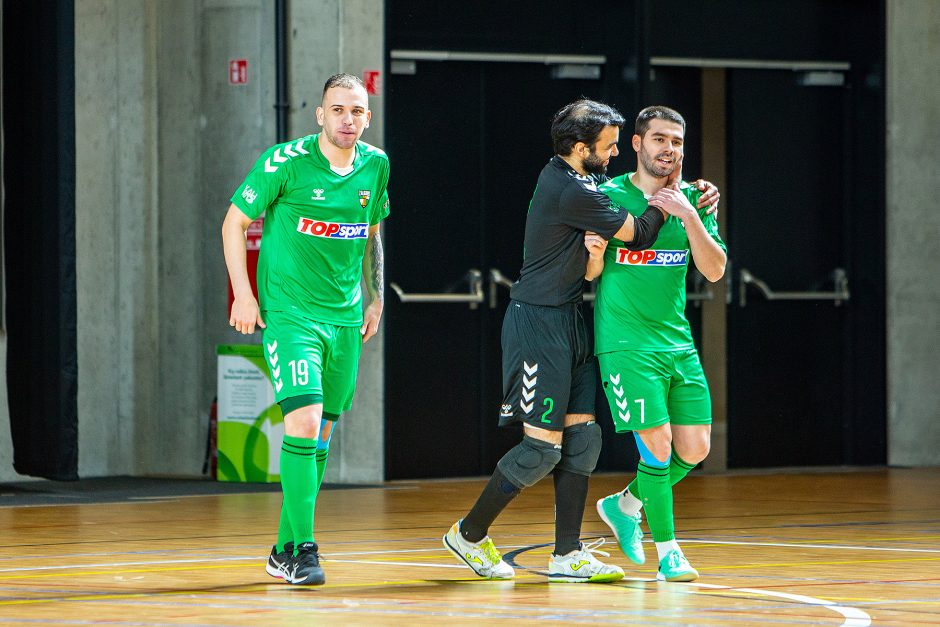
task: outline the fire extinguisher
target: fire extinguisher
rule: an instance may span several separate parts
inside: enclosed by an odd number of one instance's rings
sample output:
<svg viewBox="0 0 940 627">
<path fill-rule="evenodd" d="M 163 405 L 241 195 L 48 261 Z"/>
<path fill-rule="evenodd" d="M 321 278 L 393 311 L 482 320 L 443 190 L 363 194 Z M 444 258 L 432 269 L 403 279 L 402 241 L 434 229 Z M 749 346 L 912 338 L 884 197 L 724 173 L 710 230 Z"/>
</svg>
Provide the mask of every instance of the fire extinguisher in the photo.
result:
<svg viewBox="0 0 940 627">
<path fill-rule="evenodd" d="M 217 407 L 217 396 L 210 405 L 207 441 L 207 447 L 202 472 L 204 475 L 208 472 L 211 479 L 217 479 L 217 473 L 218 452 L 217 439 L 218 416 Z"/>
</svg>

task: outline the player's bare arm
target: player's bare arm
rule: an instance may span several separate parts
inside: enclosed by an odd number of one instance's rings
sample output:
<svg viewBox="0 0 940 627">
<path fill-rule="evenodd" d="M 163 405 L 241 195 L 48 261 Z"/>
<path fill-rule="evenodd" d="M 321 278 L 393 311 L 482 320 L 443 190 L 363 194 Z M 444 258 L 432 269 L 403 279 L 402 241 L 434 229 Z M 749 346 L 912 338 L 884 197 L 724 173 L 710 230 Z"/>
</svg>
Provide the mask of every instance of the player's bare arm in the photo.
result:
<svg viewBox="0 0 940 627">
<path fill-rule="evenodd" d="M 584 239 L 585 246 L 589 252 L 589 256 L 586 268 L 585 279 L 591 281 L 602 273 L 604 266 L 604 255 L 608 242 L 595 232 L 587 231 Z"/>
<path fill-rule="evenodd" d="M 726 254 L 707 232 L 696 209 L 692 207 L 685 195 L 676 189 L 672 188 L 665 188 L 658 191 L 649 201 L 682 221 L 690 244 L 693 260 L 697 268 L 709 281 L 714 282 L 722 278 L 724 273 L 727 259 Z"/>
<path fill-rule="evenodd" d="M 379 225 L 371 225 L 363 261 L 363 274 L 370 302 L 365 311 L 361 331 L 364 344 L 377 332 L 384 305 L 384 254 L 380 234 Z"/>
<path fill-rule="evenodd" d="M 261 317 L 258 303 L 253 294 L 247 270 L 246 232 L 252 220 L 235 205 L 231 204 L 223 221 L 222 232 L 224 257 L 233 289 L 234 298 L 229 323 L 237 331 L 244 334 L 254 333 L 256 325 L 264 329 L 265 325 Z"/>
</svg>

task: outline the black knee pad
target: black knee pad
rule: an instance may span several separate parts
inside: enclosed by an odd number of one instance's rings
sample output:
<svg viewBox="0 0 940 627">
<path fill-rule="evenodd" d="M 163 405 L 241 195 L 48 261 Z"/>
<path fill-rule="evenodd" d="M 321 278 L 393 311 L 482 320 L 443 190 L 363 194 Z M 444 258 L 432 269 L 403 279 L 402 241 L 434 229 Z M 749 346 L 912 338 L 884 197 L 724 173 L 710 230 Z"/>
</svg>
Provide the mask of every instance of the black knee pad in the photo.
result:
<svg viewBox="0 0 940 627">
<path fill-rule="evenodd" d="M 602 430 L 594 421 L 587 423 L 580 423 L 567 428 L 563 431 L 562 456 L 556 467 L 569 472 L 585 476 L 589 476 L 596 466 L 601 449 L 602 439 Z"/>
<path fill-rule="evenodd" d="M 524 435 L 522 442 L 507 452 L 498 462 L 497 466 L 501 473 L 521 489 L 535 484 L 552 470 L 562 457 L 561 449 L 557 445 Z"/>
</svg>

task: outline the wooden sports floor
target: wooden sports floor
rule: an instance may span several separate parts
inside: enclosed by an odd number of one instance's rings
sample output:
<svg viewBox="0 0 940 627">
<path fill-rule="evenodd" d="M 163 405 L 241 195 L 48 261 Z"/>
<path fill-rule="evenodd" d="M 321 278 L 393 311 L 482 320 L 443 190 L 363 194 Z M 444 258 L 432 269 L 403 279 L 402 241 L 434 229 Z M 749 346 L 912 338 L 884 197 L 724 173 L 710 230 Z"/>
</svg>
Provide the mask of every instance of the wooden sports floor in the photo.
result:
<svg viewBox="0 0 940 627">
<path fill-rule="evenodd" d="M 264 570 L 281 501 L 278 492 L 134 499 L 116 503 L 2 507 L 0 515 L 0 625 L 165 625 L 202 626 L 358 624 L 383 625 L 545 623 L 680 626 L 888 625 L 901 626 L 940 625 L 940 469 L 881 469 L 822 473 L 691 475 L 676 490 L 678 538 L 702 578 L 690 584 L 655 582 L 655 547 L 646 544 L 648 563 L 637 568 L 619 553 L 593 508 L 595 499 L 622 487 L 622 476 L 594 476 L 582 537 L 607 536 L 612 561 L 624 567 L 628 578 L 615 584 L 549 584 L 544 574 L 553 536 L 552 482 L 547 480 L 523 493 L 497 521 L 490 535 L 518 572 L 516 581 L 481 581 L 443 549 L 440 536 L 473 503 L 485 480 L 392 482 L 378 488 L 326 489 L 318 502 L 317 532 L 328 582 L 323 587 L 294 587 L 269 577 Z"/>
</svg>

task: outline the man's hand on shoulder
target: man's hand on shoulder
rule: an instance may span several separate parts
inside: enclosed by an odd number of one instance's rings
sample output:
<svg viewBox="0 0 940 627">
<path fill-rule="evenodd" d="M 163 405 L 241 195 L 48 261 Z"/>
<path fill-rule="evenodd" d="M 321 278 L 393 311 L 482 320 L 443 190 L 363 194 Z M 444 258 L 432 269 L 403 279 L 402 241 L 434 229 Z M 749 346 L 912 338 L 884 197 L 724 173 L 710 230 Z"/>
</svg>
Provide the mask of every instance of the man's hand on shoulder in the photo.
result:
<svg viewBox="0 0 940 627">
<path fill-rule="evenodd" d="M 707 207 L 706 215 L 714 214 L 717 220 L 718 205 L 720 200 L 720 194 L 717 186 L 710 182 L 703 179 L 699 179 L 692 183 L 692 185 L 703 192 L 697 203 L 697 208 L 700 209 Z"/>
<path fill-rule="evenodd" d="M 664 188 L 659 191 L 649 199 L 648 203 L 653 206 L 657 207 L 671 215 L 683 220 L 687 219 L 693 215 L 697 215 L 696 211 L 689 202 L 685 195 L 673 186 Z"/>
</svg>

